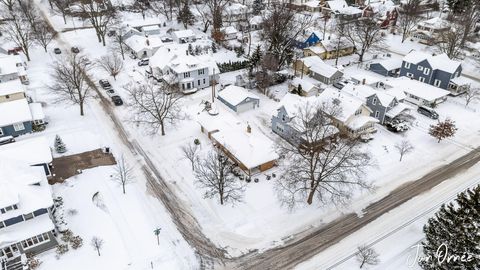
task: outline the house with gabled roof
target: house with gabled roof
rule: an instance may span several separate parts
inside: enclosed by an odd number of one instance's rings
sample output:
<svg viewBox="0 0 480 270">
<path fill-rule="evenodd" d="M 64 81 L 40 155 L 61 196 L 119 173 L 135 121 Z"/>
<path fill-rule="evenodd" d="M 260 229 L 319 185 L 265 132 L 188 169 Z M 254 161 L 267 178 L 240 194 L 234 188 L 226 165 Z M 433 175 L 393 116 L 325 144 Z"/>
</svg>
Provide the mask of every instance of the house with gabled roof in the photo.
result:
<svg viewBox="0 0 480 270">
<path fill-rule="evenodd" d="M 295 73 L 300 71 L 300 74 L 306 74 L 320 82 L 327 84 L 332 84 L 338 81 L 342 78 L 343 74 L 341 71 L 336 68 L 329 65 L 323 61 L 320 57 L 316 56 L 308 56 L 310 57 L 305 57 L 297 60 L 294 64 Z"/>
<path fill-rule="evenodd" d="M 229 108 L 235 112 L 239 113 L 254 109 L 259 107 L 260 100 L 258 96 L 246 89 L 245 88 L 233 85 L 229 85 L 222 90 L 217 93 L 217 99 L 219 100 Z"/>
</svg>

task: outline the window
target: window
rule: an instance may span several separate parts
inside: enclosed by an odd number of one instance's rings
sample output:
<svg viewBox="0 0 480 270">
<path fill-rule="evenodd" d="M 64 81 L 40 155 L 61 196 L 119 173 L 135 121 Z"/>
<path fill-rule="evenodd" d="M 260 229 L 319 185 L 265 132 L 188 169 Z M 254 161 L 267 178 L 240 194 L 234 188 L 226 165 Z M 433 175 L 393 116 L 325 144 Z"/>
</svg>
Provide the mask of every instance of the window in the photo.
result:
<svg viewBox="0 0 480 270">
<path fill-rule="evenodd" d="M 13 125 L 15 131 L 20 131 L 25 129 L 25 127 L 23 123 L 17 123 Z"/>
<path fill-rule="evenodd" d="M 23 215 L 25 220 L 29 220 L 33 218 L 33 213 L 31 213 Z"/>
<path fill-rule="evenodd" d="M 377 118 L 378 120 L 379 116 L 379 111 L 376 111 L 375 114 L 375 118 Z"/>
<path fill-rule="evenodd" d="M 377 101 L 377 98 L 373 98 L 372 103 L 374 105 L 376 105 Z"/>
<path fill-rule="evenodd" d="M 425 82 L 425 78 L 423 77 L 419 77 L 419 81 L 421 82 Z"/>
<path fill-rule="evenodd" d="M 404 67 L 408 69 L 410 69 L 410 63 L 406 62 L 405 61 Z"/>
<path fill-rule="evenodd" d="M 203 80 L 203 84 L 205 84 L 206 80 L 205 82 L 205 77 Z"/>
<path fill-rule="evenodd" d="M 4 135 L 2 128 L 0 128 L 0 136 Z"/>
<path fill-rule="evenodd" d="M 190 72 L 184 72 L 184 78 L 186 78 L 190 77 Z"/>
<path fill-rule="evenodd" d="M 189 83 L 187 83 L 187 89 L 191 89 L 191 84 Z"/>
<path fill-rule="evenodd" d="M 201 80 L 198 80 L 198 85 L 197 83 L 198 87 L 201 83 Z"/>
<path fill-rule="evenodd" d="M 421 65 L 417 66 L 417 70 L 422 71 L 423 71 L 423 66 L 419 66 Z"/>
<path fill-rule="evenodd" d="M 424 68 L 423 72 L 425 76 L 426 75 L 429 75 L 430 71 L 430 69 L 428 68 Z"/>
<path fill-rule="evenodd" d="M 0 228 L 4 228 L 5 226 L 6 225 L 2 222 L 4 221 L 0 221 Z"/>
<path fill-rule="evenodd" d="M 198 70 L 198 75 L 203 75 L 205 73 L 204 69 L 200 69 L 202 70 Z"/>
<path fill-rule="evenodd" d="M 6 210 L 7 211 L 13 210 L 13 206 L 8 206 L 5 208 Z"/>
<path fill-rule="evenodd" d="M 406 76 L 410 78 L 413 78 L 413 74 L 411 73 L 406 73 Z"/>
<path fill-rule="evenodd" d="M 441 83 L 441 80 L 435 79 L 434 84 L 434 86 L 439 87 Z"/>
<path fill-rule="evenodd" d="M 355 115 L 360 115 L 362 112 L 362 108 L 359 108 L 355 113 Z"/>
</svg>

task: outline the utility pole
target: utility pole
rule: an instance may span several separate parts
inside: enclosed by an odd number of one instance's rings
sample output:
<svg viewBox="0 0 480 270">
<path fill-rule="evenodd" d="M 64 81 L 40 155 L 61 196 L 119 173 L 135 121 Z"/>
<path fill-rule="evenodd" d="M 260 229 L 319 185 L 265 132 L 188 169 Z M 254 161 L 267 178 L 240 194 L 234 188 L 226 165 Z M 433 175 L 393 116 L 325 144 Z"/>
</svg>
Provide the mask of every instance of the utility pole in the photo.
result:
<svg viewBox="0 0 480 270">
<path fill-rule="evenodd" d="M 154 231 L 155 236 L 156 234 L 157 240 L 157 242 L 158 246 L 160 244 L 159 239 L 159 237 L 161 230 L 160 226 L 158 229 L 157 227 Z"/>
</svg>

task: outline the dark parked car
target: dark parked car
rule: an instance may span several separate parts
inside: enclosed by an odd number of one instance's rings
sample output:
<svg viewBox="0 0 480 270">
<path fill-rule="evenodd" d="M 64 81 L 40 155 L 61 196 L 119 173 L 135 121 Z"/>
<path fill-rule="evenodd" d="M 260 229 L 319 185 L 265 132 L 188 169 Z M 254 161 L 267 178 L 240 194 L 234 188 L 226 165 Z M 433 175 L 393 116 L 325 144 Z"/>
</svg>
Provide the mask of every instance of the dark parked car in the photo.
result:
<svg viewBox="0 0 480 270">
<path fill-rule="evenodd" d="M 108 80 L 102 79 L 98 81 L 100 82 L 99 83 L 102 88 L 107 89 L 111 88 L 111 85 Z"/>
<path fill-rule="evenodd" d="M 71 50 L 73 53 L 78 53 L 81 51 L 77 48 L 79 47 L 72 47 Z"/>
<path fill-rule="evenodd" d="M 433 109 L 429 107 L 423 106 L 419 106 L 417 110 L 417 112 L 426 116 L 430 118 L 435 120 L 438 119 L 439 116 L 437 112 Z"/>
<path fill-rule="evenodd" d="M 333 82 L 333 86 L 338 89 L 342 89 L 345 85 L 343 83 L 339 82 L 335 82 L 334 84 Z"/>
<path fill-rule="evenodd" d="M 145 66 L 149 65 L 149 59 L 143 59 L 138 62 L 138 66 Z"/>
<path fill-rule="evenodd" d="M 113 103 L 117 106 L 123 105 L 123 101 L 120 96 L 112 96 L 111 98 Z"/>
<path fill-rule="evenodd" d="M 61 50 L 59 48 L 55 48 L 54 51 L 55 54 L 61 54 Z"/>
</svg>

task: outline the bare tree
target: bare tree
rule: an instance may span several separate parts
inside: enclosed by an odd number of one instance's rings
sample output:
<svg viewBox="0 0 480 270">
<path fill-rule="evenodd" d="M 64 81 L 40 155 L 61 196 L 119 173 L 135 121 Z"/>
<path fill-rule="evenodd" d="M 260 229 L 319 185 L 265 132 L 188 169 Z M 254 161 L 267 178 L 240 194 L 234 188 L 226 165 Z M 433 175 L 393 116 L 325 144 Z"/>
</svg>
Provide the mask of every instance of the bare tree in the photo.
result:
<svg viewBox="0 0 480 270">
<path fill-rule="evenodd" d="M 65 24 L 67 23 L 66 18 L 67 12 L 70 6 L 73 2 L 72 0 L 50 0 L 50 1 L 52 4 L 52 10 L 57 13 L 61 15 Z"/>
<path fill-rule="evenodd" d="M 209 27 L 212 23 L 212 22 L 208 13 L 204 5 L 195 5 L 197 12 L 200 16 L 203 26 L 203 32 L 206 33 Z"/>
<path fill-rule="evenodd" d="M 176 6 L 178 1 L 176 0 L 151 0 L 153 1 L 149 1 L 149 5 L 152 12 L 153 12 L 157 15 L 164 15 L 168 21 L 172 20 L 173 16 L 173 12 Z"/>
<path fill-rule="evenodd" d="M 293 49 L 295 40 L 301 35 L 304 34 L 304 31 L 313 24 L 313 16 L 305 15 L 297 12 L 290 8 L 285 4 L 282 3 L 272 4 L 271 11 L 264 16 L 262 24 L 263 28 L 261 35 L 266 45 L 267 51 L 276 58 L 278 65 L 274 70 L 278 70 L 291 60 L 293 57 Z"/>
<path fill-rule="evenodd" d="M 37 25 L 36 27 L 36 31 L 34 32 L 34 36 L 37 43 L 41 45 L 44 49 L 46 53 L 47 52 L 47 48 L 51 41 L 55 38 L 56 34 L 55 30 L 46 22 L 44 20 L 40 20 Z"/>
<path fill-rule="evenodd" d="M 117 162 L 114 173 L 112 176 L 112 180 L 113 180 L 118 183 L 122 186 L 123 194 L 127 193 L 126 192 L 126 185 L 130 184 L 130 183 L 134 182 L 133 167 L 131 167 L 125 159 L 123 155 L 122 155 L 118 162 Z"/>
<path fill-rule="evenodd" d="M 107 55 L 101 57 L 97 62 L 99 66 L 107 72 L 116 80 L 116 76 L 123 70 L 124 64 L 123 59 L 114 51 L 110 50 Z"/>
<path fill-rule="evenodd" d="M 219 30 L 222 26 L 223 22 L 223 15 L 225 8 L 225 6 L 231 2 L 231 0 L 206 0 L 204 1 L 209 10 L 209 14 L 211 17 L 212 24 L 213 26 L 214 32 Z"/>
<path fill-rule="evenodd" d="M 416 26 L 421 17 L 419 15 L 419 8 L 420 0 L 407 0 L 402 6 L 400 10 L 399 23 L 399 27 L 402 32 L 402 44 L 408 37 Z"/>
<path fill-rule="evenodd" d="M 358 252 L 356 253 L 356 257 L 358 261 L 360 264 L 360 268 L 364 268 L 363 267 L 365 264 L 370 265 L 377 265 L 379 262 L 378 255 L 373 248 L 363 245 L 358 247 Z"/>
<path fill-rule="evenodd" d="M 88 73 L 92 67 L 87 58 L 78 54 L 69 54 L 54 62 L 52 67 L 53 71 L 52 77 L 53 79 L 53 84 L 48 87 L 58 96 L 57 101 L 61 102 L 66 101 L 74 104 L 78 104 L 80 108 L 80 115 L 84 116 L 84 106 L 85 102 L 90 96 L 91 87 L 88 78 Z"/>
<path fill-rule="evenodd" d="M 400 155 L 400 157 L 399 161 L 401 162 L 404 155 L 408 154 L 414 150 L 414 148 L 410 143 L 410 142 L 406 140 L 402 140 L 401 142 L 395 144 L 395 147 L 398 151 Z"/>
<path fill-rule="evenodd" d="M 468 106 L 471 102 L 476 100 L 480 100 L 480 89 L 478 88 L 474 88 L 468 87 L 467 91 L 464 93 L 465 107 L 469 107 Z"/>
<path fill-rule="evenodd" d="M 367 52 L 374 48 L 378 48 L 382 45 L 385 38 L 383 34 L 380 26 L 377 22 L 377 19 L 374 17 L 367 17 L 355 21 L 346 27 L 344 28 L 345 32 L 345 38 L 353 44 L 355 48 L 355 52 L 359 57 L 359 61 L 362 62 L 365 54 Z"/>
<path fill-rule="evenodd" d="M 240 202 L 242 199 L 244 191 L 244 187 L 239 179 L 235 178 L 231 171 L 232 171 L 232 165 L 225 154 L 221 150 L 216 148 L 216 149 L 208 153 L 208 155 L 200 160 L 195 168 L 196 183 L 200 188 L 205 189 L 204 197 L 209 198 L 218 197 L 221 205 L 225 203 L 233 203 Z"/>
<path fill-rule="evenodd" d="M 117 21 L 115 34 L 113 37 L 113 41 L 112 48 L 120 53 L 121 56 L 124 61 L 125 59 L 125 53 L 127 49 L 126 43 L 125 42 L 126 38 L 126 34 L 128 30 L 126 25 L 125 25 L 121 22 Z"/>
<path fill-rule="evenodd" d="M 3 13 L 4 23 L 0 25 L 0 30 L 6 34 L 6 39 L 12 42 L 16 46 L 21 48 L 26 57 L 29 62 L 30 60 L 29 48 L 35 43 L 34 34 L 30 24 L 25 20 L 20 12 L 14 8 L 12 12 Z"/>
<path fill-rule="evenodd" d="M 444 121 L 440 121 L 435 125 L 431 125 L 429 131 L 430 135 L 438 140 L 438 144 L 442 140 L 446 138 L 453 137 L 458 129 L 457 127 L 456 129 L 455 123 L 454 121 L 448 118 Z"/>
<path fill-rule="evenodd" d="M 133 121 L 138 124 L 145 124 L 152 134 L 157 133 L 160 128 L 163 137 L 165 134 L 165 129 L 166 121 L 173 125 L 179 120 L 185 119 L 185 116 L 181 110 L 180 102 L 182 97 L 177 84 L 172 84 L 164 81 L 159 85 L 154 85 L 150 83 L 139 85 L 129 84 L 124 87 L 129 94 L 132 102 L 131 107 L 134 112 Z"/>
<path fill-rule="evenodd" d="M 18 0 L 18 9 L 20 12 L 24 21 L 28 23 L 33 31 L 34 32 L 36 32 L 36 26 L 38 22 L 39 22 L 41 18 L 39 13 L 33 2 L 33 0 Z"/>
<path fill-rule="evenodd" d="M 17 0 L 0 0 L 0 4 L 4 6 L 9 12 L 13 11 L 15 4 L 16 2 L 17 4 Z"/>
<path fill-rule="evenodd" d="M 476 25 L 480 19 L 480 1 L 467 1 L 464 3 L 468 3 L 468 6 L 461 15 L 456 15 L 454 21 L 456 24 L 462 28 L 461 34 L 461 39 L 460 44 L 463 49 L 468 40 L 472 38 L 475 33 Z"/>
<path fill-rule="evenodd" d="M 104 47 L 106 43 L 105 37 L 107 33 L 107 29 L 113 24 L 115 20 L 117 15 L 115 9 L 109 5 L 104 5 L 94 1 L 95 0 L 90 0 L 85 3 L 82 3 L 81 6 L 83 16 L 87 17 L 97 34 L 98 42 L 101 42 Z"/>
<path fill-rule="evenodd" d="M 198 152 L 199 148 L 197 144 L 193 143 L 188 143 L 188 144 L 181 146 L 182 153 L 184 157 L 190 161 L 192 169 L 192 172 L 195 168 L 195 163 L 197 162 L 198 158 Z"/>
<path fill-rule="evenodd" d="M 103 248 L 104 240 L 96 236 L 94 236 L 93 238 L 92 236 L 91 243 L 92 247 L 97 251 L 99 257 L 100 255 L 101 257 L 100 250 Z"/>
<path fill-rule="evenodd" d="M 437 48 L 443 53 L 445 53 L 448 57 L 452 59 L 456 59 L 460 57 L 462 53 L 462 48 L 463 26 L 458 25 L 453 23 L 450 30 L 440 33 L 438 39 L 440 39 L 436 43 Z"/>
<path fill-rule="evenodd" d="M 306 202 L 311 205 L 315 197 L 321 202 L 345 203 L 355 189 L 372 189 L 371 185 L 363 180 L 366 169 L 372 165 L 369 154 L 362 151 L 358 141 L 338 134 L 334 119 L 342 114 L 341 109 L 335 102 L 324 103 L 320 104 L 308 102 L 297 108 L 293 125 L 300 140 L 296 143 L 280 146 L 281 151 L 288 165 L 284 165 L 284 174 L 278 180 L 277 190 L 280 200 L 292 209 L 299 202 Z"/>
</svg>

